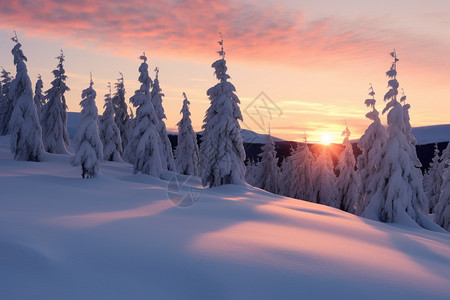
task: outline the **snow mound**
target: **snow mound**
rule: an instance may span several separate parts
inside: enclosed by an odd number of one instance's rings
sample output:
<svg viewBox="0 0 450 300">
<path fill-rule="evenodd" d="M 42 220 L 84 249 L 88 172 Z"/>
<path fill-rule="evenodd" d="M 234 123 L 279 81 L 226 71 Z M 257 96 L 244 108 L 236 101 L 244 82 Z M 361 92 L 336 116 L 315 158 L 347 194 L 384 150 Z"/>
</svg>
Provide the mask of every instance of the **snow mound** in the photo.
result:
<svg viewBox="0 0 450 300">
<path fill-rule="evenodd" d="M 132 175 L 132 165 L 116 162 L 101 162 L 99 176 L 89 180 L 80 178 L 81 170 L 70 165 L 70 156 L 46 154 L 42 163 L 14 161 L 9 150 L 9 137 L 0 137 L 0 299 L 335 299 L 450 299 L 450 235 L 367 220 L 329 207 L 275 195 L 244 185 L 231 185 L 208 189 L 194 187 L 178 189 L 176 184 L 145 175 Z M 187 192 L 196 194 L 196 205 L 185 208 L 175 206 L 171 196 Z"/>
</svg>

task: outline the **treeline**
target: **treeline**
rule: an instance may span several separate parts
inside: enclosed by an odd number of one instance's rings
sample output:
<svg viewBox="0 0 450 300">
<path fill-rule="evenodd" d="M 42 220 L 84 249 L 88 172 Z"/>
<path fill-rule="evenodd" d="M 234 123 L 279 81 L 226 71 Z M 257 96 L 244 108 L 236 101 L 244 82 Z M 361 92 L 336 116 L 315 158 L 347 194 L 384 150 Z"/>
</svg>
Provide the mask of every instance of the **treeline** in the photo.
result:
<svg viewBox="0 0 450 300">
<path fill-rule="evenodd" d="M 336 168 L 331 159 L 329 147 L 323 147 L 323 151 L 317 155 L 313 155 L 306 143 L 297 145 L 279 166 L 272 137 L 268 135 L 266 143 L 263 147 L 258 159 L 249 161 L 245 180 L 250 184 L 274 193 L 330 206 L 361 216 L 385 222 L 396 222 L 410 218 L 423 227 L 430 228 L 430 218 L 446 230 L 450 230 L 450 142 L 441 155 L 436 146 L 435 155 L 429 169 L 422 175 L 421 165 L 416 152 L 416 141 L 412 133 L 409 114 L 410 104 L 406 103 L 406 95 L 402 92 L 399 96 L 399 84 L 397 78 L 397 56 L 394 50 L 391 54 L 394 60 L 386 74 L 388 78 L 388 90 L 384 97 L 386 103 L 383 113 L 387 113 L 388 126 L 381 124 L 379 113 L 375 107 L 376 102 L 373 87 L 369 87 L 369 97 L 364 103 L 371 109 L 366 115 L 372 122 L 358 142 L 358 146 L 362 153 L 355 159 L 354 152 L 349 139 L 350 133 L 348 127 L 342 132 L 344 149 L 339 156 Z"/>
<path fill-rule="evenodd" d="M 43 93 L 43 83 L 39 75 L 33 92 L 26 65 L 27 61 L 16 34 L 12 39 L 14 46 L 12 52 L 16 73 L 15 77 L 2 68 L 0 88 L 0 134 L 10 134 L 11 152 L 16 160 L 41 161 L 45 152 L 70 155 L 73 166 L 81 166 L 81 178 L 92 178 L 98 174 L 100 160 L 125 161 L 133 165 L 134 172 L 160 177 L 166 170 L 201 177 L 203 185 L 211 187 L 226 184 L 242 184 L 246 181 L 271 192 L 334 207 L 369 218 L 385 222 L 415 222 L 425 228 L 433 229 L 433 225 L 427 215 L 432 211 L 436 223 L 449 231 L 450 213 L 450 145 L 440 157 L 438 153 L 430 169 L 423 178 L 415 148 L 415 139 L 411 132 L 409 109 L 404 93 L 399 96 L 399 84 L 397 80 L 397 56 L 394 50 L 391 54 L 394 60 L 386 74 L 388 78 L 388 90 L 384 97 L 386 103 L 383 113 L 387 113 L 387 126 L 382 125 L 377 111 L 374 89 L 370 87 L 369 97 L 364 103 L 371 109 L 365 116 L 372 121 L 357 145 L 363 153 L 355 160 L 349 139 L 350 133 L 347 127 L 343 133 L 345 149 L 341 154 L 335 171 L 327 147 L 315 158 L 306 145 L 299 145 L 279 168 L 277 162 L 273 140 L 269 134 L 258 162 L 253 161 L 246 167 L 244 163 L 245 155 L 239 122 L 242 118 L 235 87 L 229 82 L 222 37 L 220 42 L 219 59 L 212 64 L 218 83 L 206 91 L 211 104 L 205 114 L 200 146 L 197 145 L 196 135 L 191 124 L 188 98 L 183 92 L 182 117 L 178 125 L 178 144 L 174 154 L 168 137 L 164 119 L 163 96 L 156 67 L 154 79 L 150 77 L 145 53 L 139 57 L 142 61 L 138 69 L 140 86 L 129 100 L 135 108 L 135 116 L 126 104 L 124 79 L 122 74 L 114 85 L 104 97 L 104 113 L 99 117 L 95 102 L 97 96 L 91 74 L 88 87 L 81 94 L 81 119 L 73 141 L 75 154 L 67 152 L 70 141 L 67 129 L 67 108 L 65 95 L 70 89 L 66 84 L 67 76 L 64 69 L 65 56 L 62 50 L 57 59 L 58 63 L 53 72 L 54 79 L 51 83 L 51 88 Z"/>
<path fill-rule="evenodd" d="M 100 160 L 124 161 L 133 165 L 135 173 L 140 173 L 161 177 L 164 171 L 178 172 L 187 175 L 201 176 L 203 184 L 210 187 L 229 183 L 243 183 L 245 171 L 244 159 L 245 155 L 238 120 L 242 120 L 239 104 L 239 99 L 235 93 L 235 87 L 229 82 L 222 39 L 220 41 L 219 59 L 212 64 L 219 82 L 206 92 L 212 104 L 206 112 L 203 127 L 202 141 L 199 148 L 191 122 L 188 96 L 183 92 L 181 113 L 182 117 L 178 125 L 178 144 L 174 154 L 166 129 L 162 90 L 158 78 L 159 69 L 155 68 L 154 79 L 150 78 L 146 54 L 139 56 L 142 62 L 138 68 L 140 87 L 128 101 L 135 107 L 135 116 L 126 103 L 124 79 L 122 73 L 113 87 L 108 83 L 108 92 L 104 97 L 104 113 L 99 116 L 95 102 L 97 96 L 91 74 L 88 87 L 82 91 L 80 104 L 82 108 L 80 121 L 73 142 L 74 154 L 68 152 L 70 141 L 67 129 L 67 108 L 65 94 L 71 89 L 66 85 L 67 77 L 64 68 L 65 57 L 62 50 L 57 58 L 58 63 L 52 73 L 54 77 L 49 90 L 43 91 L 43 82 L 39 74 L 33 91 L 26 65 L 27 61 L 16 34 L 14 33 L 12 54 L 16 71 L 15 77 L 2 68 L 0 88 L 0 135 L 10 135 L 12 153 L 15 160 L 41 161 L 44 153 L 51 153 L 73 155 L 71 161 L 74 166 L 81 166 L 81 178 L 92 178 L 98 174 Z"/>
</svg>

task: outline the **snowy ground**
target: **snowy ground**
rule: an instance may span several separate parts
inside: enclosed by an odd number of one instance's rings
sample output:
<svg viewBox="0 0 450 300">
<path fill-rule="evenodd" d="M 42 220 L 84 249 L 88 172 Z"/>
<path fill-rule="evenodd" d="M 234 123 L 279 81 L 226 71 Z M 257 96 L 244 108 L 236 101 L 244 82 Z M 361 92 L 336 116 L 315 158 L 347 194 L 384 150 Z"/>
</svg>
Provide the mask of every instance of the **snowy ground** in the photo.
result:
<svg viewBox="0 0 450 300">
<path fill-rule="evenodd" d="M 102 176 L 91 180 L 80 179 L 80 168 L 70 166 L 68 155 L 46 155 L 44 163 L 14 162 L 8 148 L 8 137 L 0 137 L 0 299 L 450 299 L 450 235 L 369 221 L 328 207 L 274 195 L 246 186 L 230 186 L 201 190 L 192 190 L 198 197 L 198 203 L 188 208 L 177 207 L 169 199 L 168 182 L 143 175 L 133 175 L 131 166 L 118 163 L 101 163 Z"/>
</svg>

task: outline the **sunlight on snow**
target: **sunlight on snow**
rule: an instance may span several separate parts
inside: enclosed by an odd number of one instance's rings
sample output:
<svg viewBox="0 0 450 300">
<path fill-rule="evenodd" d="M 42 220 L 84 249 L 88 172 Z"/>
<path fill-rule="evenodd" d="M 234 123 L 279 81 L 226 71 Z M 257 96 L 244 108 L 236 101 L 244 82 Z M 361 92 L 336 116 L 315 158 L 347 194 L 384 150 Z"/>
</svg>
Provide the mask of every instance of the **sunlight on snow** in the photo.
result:
<svg viewBox="0 0 450 300">
<path fill-rule="evenodd" d="M 157 202 L 147 205 L 132 209 L 126 210 L 107 212 L 98 212 L 79 215 L 57 217 L 45 220 L 45 222 L 69 227 L 84 228 L 92 227 L 119 220 L 151 216 L 156 215 L 174 206 L 168 200 L 162 200 Z"/>
</svg>

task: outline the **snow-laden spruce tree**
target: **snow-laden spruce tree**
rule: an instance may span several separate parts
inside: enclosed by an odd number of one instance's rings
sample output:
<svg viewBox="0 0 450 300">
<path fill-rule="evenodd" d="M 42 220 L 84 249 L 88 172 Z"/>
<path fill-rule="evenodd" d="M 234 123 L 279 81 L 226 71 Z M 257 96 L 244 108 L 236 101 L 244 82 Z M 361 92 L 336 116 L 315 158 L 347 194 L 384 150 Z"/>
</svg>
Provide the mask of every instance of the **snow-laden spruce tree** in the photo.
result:
<svg viewBox="0 0 450 300">
<path fill-rule="evenodd" d="M 125 124 L 125 134 L 127 141 L 130 141 L 133 137 L 133 131 L 135 127 L 136 121 L 133 111 L 130 106 L 130 108 L 129 117 Z M 127 150 L 129 142 L 127 142 L 127 147 L 123 148 L 122 159 L 130 163 L 135 159 L 132 157 L 128 157 L 128 155 L 133 155 L 132 150 L 130 154 Z"/>
<path fill-rule="evenodd" d="M 155 78 L 153 82 L 151 94 L 151 98 L 155 111 L 158 123 L 157 122 L 156 129 L 160 138 L 160 154 L 162 166 L 165 169 L 172 171 L 176 171 L 172 148 L 171 142 L 168 137 L 166 126 L 164 120 L 166 117 L 162 103 L 162 98 L 164 95 L 160 87 L 159 80 L 159 69 L 155 67 Z"/>
<path fill-rule="evenodd" d="M 355 169 L 356 161 L 354 156 L 353 149 L 352 145 L 349 139 L 351 133 L 347 126 L 341 135 L 345 137 L 343 143 L 345 148 L 340 154 L 336 168 L 339 172 L 337 179 L 336 185 L 338 190 L 338 201 L 340 204 L 340 209 L 351 213 L 355 213 L 355 209 L 358 195 L 358 178 Z"/>
<path fill-rule="evenodd" d="M 441 163 L 441 158 L 439 154 L 439 150 L 436 143 L 435 145 L 434 156 L 426 173 L 425 173 L 423 182 L 424 190 L 428 200 L 428 205 L 429 213 L 432 213 L 434 208 L 438 202 L 440 197 L 441 189 L 443 181 L 443 176 L 445 164 Z"/>
<path fill-rule="evenodd" d="M 65 92 L 70 90 L 65 83 L 67 79 L 63 65 L 65 59 L 62 49 L 60 55 L 56 58 L 58 62 L 56 69 L 52 71 L 55 78 L 51 83 L 52 87 L 46 91 L 46 98 L 47 102 L 42 110 L 41 121 L 43 136 L 43 142 L 46 151 L 51 153 L 64 154 L 68 153 L 67 148 L 70 142 L 69 135 L 67 129 L 67 109 L 65 97 Z"/>
<path fill-rule="evenodd" d="M 114 117 L 114 109 L 111 96 L 111 86 L 109 82 L 108 84 L 109 93 L 105 95 L 105 99 L 104 110 L 103 114 L 99 121 L 99 133 L 103 146 L 103 159 L 109 161 L 122 161 L 120 153 L 122 152 L 122 142 L 120 132 L 115 122 Z"/>
<path fill-rule="evenodd" d="M 245 180 L 249 185 L 253 186 L 257 186 L 256 178 L 258 177 L 258 167 L 257 162 L 252 159 L 250 159 L 246 167 Z"/>
<path fill-rule="evenodd" d="M 80 121 L 78 125 L 74 139 L 75 149 L 75 155 L 72 159 L 72 164 L 75 166 L 81 166 L 82 172 L 82 178 L 91 178 L 95 177 L 99 169 L 99 163 L 102 159 L 103 155 L 103 147 L 99 136 L 98 119 L 98 111 L 95 102 L 96 92 L 93 88 L 93 81 L 91 76 L 89 87 L 82 91 L 82 100 L 79 104 L 82 106 L 81 117 Z"/>
<path fill-rule="evenodd" d="M 122 149 L 125 149 L 128 143 L 127 126 L 127 122 L 130 117 L 128 113 L 128 107 L 125 101 L 125 95 L 126 91 L 125 91 L 123 74 L 119 72 L 120 76 L 115 84 L 115 92 L 112 98 L 113 105 L 115 114 L 114 116 L 115 122 L 120 131 L 120 135 L 122 142 Z"/>
<path fill-rule="evenodd" d="M 258 165 L 258 176 L 256 180 L 257 186 L 263 189 L 272 193 L 278 193 L 279 185 L 280 171 L 278 165 L 278 159 L 276 156 L 275 145 L 272 137 L 269 130 L 269 133 L 266 138 L 266 142 L 261 148 L 263 152 L 258 155 L 261 159 Z"/>
<path fill-rule="evenodd" d="M 40 120 L 42 109 L 45 103 L 45 98 L 43 94 L 42 95 L 43 82 L 39 73 L 38 75 L 38 79 L 36 83 L 35 88 L 34 98 L 33 98 L 36 108 L 39 120 Z"/>
<path fill-rule="evenodd" d="M 410 123 L 410 118 L 409 114 L 410 104 L 406 104 L 406 96 L 402 90 L 402 97 L 400 98 L 400 102 L 403 103 L 403 119 L 405 126 L 404 131 L 405 129 L 405 134 L 407 141 L 409 144 L 409 154 L 412 162 L 415 168 L 413 169 L 416 173 L 416 177 L 419 178 L 423 188 L 423 174 L 421 170 L 422 164 L 419 159 L 417 155 L 416 147 L 417 141 L 412 132 L 412 127 Z M 425 207 L 429 207 L 428 200 L 425 193 L 424 195 Z"/>
<path fill-rule="evenodd" d="M 292 186 L 294 183 L 292 179 L 293 164 L 292 163 L 292 156 L 294 152 L 294 150 L 291 146 L 290 151 L 290 156 L 285 157 L 281 165 L 280 171 L 279 182 L 279 189 L 278 193 L 281 195 L 289 197 L 292 191 Z M 247 167 L 247 171 L 248 173 L 248 169 Z"/>
<path fill-rule="evenodd" d="M 313 201 L 313 188 L 312 183 L 314 158 L 307 144 L 306 137 L 305 142 L 298 145 L 291 158 L 292 163 L 293 167 L 291 181 L 292 180 L 290 197 L 299 199 L 307 201 Z"/>
<path fill-rule="evenodd" d="M 11 115 L 13 108 L 13 102 L 9 95 L 9 91 L 11 82 L 13 78 L 10 74 L 10 72 L 7 72 L 2 66 L 1 77 L 0 75 L 1 81 L 1 86 L 0 101 L 1 99 L 0 108 L 0 135 L 7 135 L 9 130 L 9 123 Z"/>
<path fill-rule="evenodd" d="M 412 127 L 410 123 L 410 118 L 409 114 L 410 104 L 406 104 L 406 96 L 403 91 L 403 88 L 402 90 L 403 94 L 401 98 L 400 99 L 400 103 L 403 103 L 403 120 L 405 125 L 404 127 L 404 131 L 407 141 L 409 144 L 409 153 L 412 161 L 418 172 L 418 175 L 422 176 L 422 173 L 419 168 L 423 166 L 422 165 L 417 155 L 416 146 L 417 142 L 413 134 L 412 133 Z"/>
<path fill-rule="evenodd" d="M 376 100 L 375 99 L 375 93 L 371 84 L 368 92 L 371 97 L 365 100 L 366 107 L 372 107 L 372 110 L 366 114 L 366 118 L 372 120 L 372 122 L 361 137 L 358 143 L 358 146 L 362 152 L 357 159 L 357 173 L 359 185 L 358 192 L 358 196 L 356 206 L 356 214 L 362 216 L 373 193 L 369 191 L 370 183 L 381 164 L 381 156 L 378 155 L 386 141 L 386 128 L 381 123 L 378 112 L 375 107 Z"/>
<path fill-rule="evenodd" d="M 238 120 L 243 120 L 239 105 L 240 101 L 235 92 L 235 88 L 232 83 L 228 82 L 230 76 L 226 73 L 227 69 L 223 47 L 223 38 L 219 42 L 221 49 L 218 53 L 221 58 L 211 65 L 215 70 L 215 75 L 220 82 L 206 92 L 212 104 L 207 110 L 204 120 L 202 142 L 200 146 L 201 168 L 202 185 L 212 187 L 227 184 L 238 184 L 243 183 L 245 174 L 245 152 L 244 148 Z"/>
<path fill-rule="evenodd" d="M 443 177 L 443 182 L 438 204 L 436 206 L 435 210 L 436 214 L 435 219 L 436 223 L 443 228 L 448 231 L 450 231 L 450 160 L 446 160 L 447 166 L 445 169 Z"/>
<path fill-rule="evenodd" d="M 177 171 L 181 174 L 199 176 L 199 151 L 197 141 L 197 135 L 193 129 L 191 120 L 190 116 L 191 114 L 189 108 L 190 103 L 185 93 L 183 93 L 184 100 L 182 108 L 180 112 L 182 116 L 181 120 L 177 123 L 178 129 L 178 144 L 175 153 L 176 160 L 175 161 Z"/>
<path fill-rule="evenodd" d="M 14 63 L 16 66 L 16 75 L 11 83 L 9 91 L 9 97 L 14 103 L 9 125 L 10 143 L 10 148 L 15 160 L 35 161 L 39 161 L 40 157 L 43 152 L 42 132 L 33 99 L 32 85 L 28 74 L 26 64 L 27 59 L 24 55 L 21 49 L 21 45 L 15 35 L 12 39 L 16 44 L 11 51 L 14 57 Z"/>
<path fill-rule="evenodd" d="M 402 106 L 397 99 L 399 83 L 396 78 L 397 74 L 396 66 L 398 61 L 395 51 L 390 54 L 394 59 L 390 69 L 386 74 L 389 79 L 388 83 L 389 89 L 384 98 L 387 103 L 383 113 L 388 112 L 387 118 L 388 124 L 387 135 L 387 139 L 381 150 L 378 154 L 378 159 L 381 163 L 370 184 L 370 191 L 371 197 L 364 213 L 365 217 L 386 222 L 396 222 L 409 223 L 408 219 L 411 219 L 422 225 L 423 216 L 422 212 L 426 204 L 426 199 L 423 189 L 421 178 L 417 176 L 418 173 L 410 154 L 410 144 L 405 134 L 405 123 L 403 115 L 404 111 Z"/>
<path fill-rule="evenodd" d="M 130 98 L 131 103 L 136 107 L 136 116 L 134 122 L 134 126 L 131 138 L 125 150 L 125 156 L 129 162 L 133 164 L 134 168 L 134 173 L 140 172 L 144 174 L 160 177 L 163 171 L 160 154 L 160 139 L 156 127 L 158 122 L 152 102 L 150 92 L 151 80 L 148 74 L 148 69 L 147 58 L 144 54 L 140 57 L 143 61 L 139 68 L 140 75 L 139 80 L 141 83 L 140 89 L 135 91 L 135 95 Z"/>
<path fill-rule="evenodd" d="M 440 159 L 442 166 L 443 164 L 442 169 L 444 169 L 448 160 L 450 160 L 450 142 L 449 142 L 446 147 L 443 151 L 441 156 Z"/>
<path fill-rule="evenodd" d="M 324 146 L 324 148 L 317 158 L 313 166 L 312 175 L 312 190 L 313 192 L 311 201 L 321 204 L 327 205 L 333 207 L 339 208 L 338 191 L 336 185 L 336 177 L 333 171 L 333 165 L 329 151 L 328 147 Z"/>
</svg>

